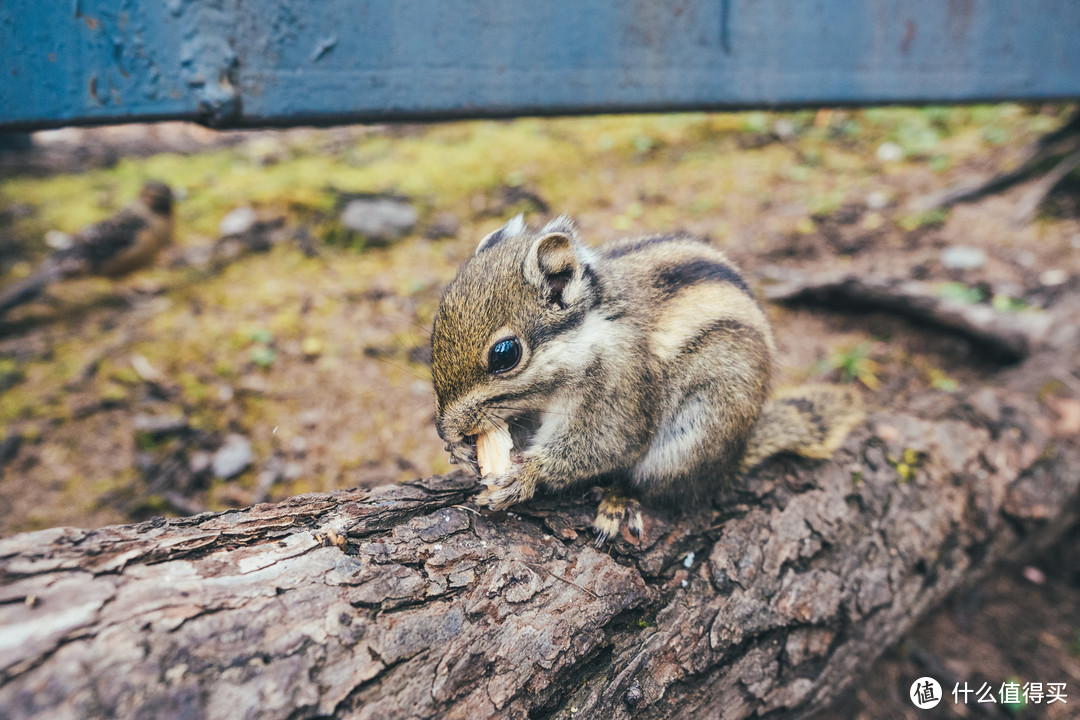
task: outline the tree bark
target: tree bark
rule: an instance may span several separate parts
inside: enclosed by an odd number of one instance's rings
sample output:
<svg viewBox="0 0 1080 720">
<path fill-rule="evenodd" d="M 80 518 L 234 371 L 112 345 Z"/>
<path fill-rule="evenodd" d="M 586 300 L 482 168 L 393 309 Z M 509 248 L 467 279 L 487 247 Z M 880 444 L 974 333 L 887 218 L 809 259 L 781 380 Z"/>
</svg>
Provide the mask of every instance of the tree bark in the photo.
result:
<svg viewBox="0 0 1080 720">
<path fill-rule="evenodd" d="M 461 475 L 424 479 L 393 487 L 302 496 L 245 510 L 91 530 L 51 529 L 0 540 L 0 715 L 10 718 L 160 717 L 210 718 L 689 718 L 802 717 L 822 708 L 952 590 L 977 578 L 998 560 L 1035 552 L 1070 527 L 1080 513 L 1080 448 L 1070 422 L 1036 399 L 1035 388 L 1051 374 L 1076 371 L 1075 332 L 1067 348 L 1055 347 L 996 377 L 994 387 L 924 394 L 903 410 L 876 411 L 830 463 L 777 459 L 723 493 L 716 507 L 647 512 L 645 537 L 639 544 L 626 534 L 598 550 L 588 530 L 595 504 L 590 492 L 537 499 L 507 514 L 479 511 L 469 503 L 477 483 Z"/>
</svg>

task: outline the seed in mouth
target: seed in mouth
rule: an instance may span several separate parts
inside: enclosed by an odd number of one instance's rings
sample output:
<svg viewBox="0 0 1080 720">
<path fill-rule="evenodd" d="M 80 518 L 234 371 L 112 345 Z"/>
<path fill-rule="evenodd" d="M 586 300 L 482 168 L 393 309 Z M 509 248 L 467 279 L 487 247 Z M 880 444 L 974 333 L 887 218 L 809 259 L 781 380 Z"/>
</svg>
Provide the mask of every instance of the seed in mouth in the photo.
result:
<svg viewBox="0 0 1080 720">
<path fill-rule="evenodd" d="M 511 453 L 513 449 L 513 440 L 507 426 L 501 423 L 495 423 L 477 435 L 476 440 L 477 457 L 482 477 L 489 477 L 503 474 L 509 471 L 511 467 Z"/>
</svg>

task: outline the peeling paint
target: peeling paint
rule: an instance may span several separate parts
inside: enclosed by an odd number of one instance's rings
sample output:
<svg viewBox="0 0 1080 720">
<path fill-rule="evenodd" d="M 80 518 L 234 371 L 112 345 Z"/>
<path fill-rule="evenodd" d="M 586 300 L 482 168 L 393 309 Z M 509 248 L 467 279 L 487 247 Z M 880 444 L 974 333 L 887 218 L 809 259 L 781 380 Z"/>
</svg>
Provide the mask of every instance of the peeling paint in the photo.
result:
<svg viewBox="0 0 1080 720">
<path fill-rule="evenodd" d="M 611 112 L 646 109 L 692 109 L 782 105 L 1066 98 L 1080 96 L 1080 4 L 1066 0 L 1045 0 L 1034 7 L 1001 0 L 912 0 L 900 6 L 833 0 L 824 13 L 817 5 L 793 9 L 783 0 L 686 0 L 676 3 L 487 3 L 451 7 L 434 0 L 399 3 L 335 0 L 310 6 L 276 0 L 165 0 L 166 12 L 138 0 L 74 0 L 70 4 L 7 0 L 0 4 L 0 129 L 168 117 L 232 126 L 546 113 Z M 96 75 L 96 96 L 86 91 Z"/>
</svg>

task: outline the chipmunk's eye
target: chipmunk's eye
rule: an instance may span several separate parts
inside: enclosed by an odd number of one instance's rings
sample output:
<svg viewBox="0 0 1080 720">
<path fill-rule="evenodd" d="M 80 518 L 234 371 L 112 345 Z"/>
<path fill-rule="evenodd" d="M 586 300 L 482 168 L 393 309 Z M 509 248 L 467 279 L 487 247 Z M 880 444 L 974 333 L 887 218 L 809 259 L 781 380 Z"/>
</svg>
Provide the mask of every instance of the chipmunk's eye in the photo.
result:
<svg viewBox="0 0 1080 720">
<path fill-rule="evenodd" d="M 488 371 L 493 374 L 499 374 L 510 370 L 516 366 L 520 360 L 522 353 L 520 342 L 516 337 L 511 337 L 500 340 L 493 345 L 489 351 L 488 362 Z"/>
</svg>

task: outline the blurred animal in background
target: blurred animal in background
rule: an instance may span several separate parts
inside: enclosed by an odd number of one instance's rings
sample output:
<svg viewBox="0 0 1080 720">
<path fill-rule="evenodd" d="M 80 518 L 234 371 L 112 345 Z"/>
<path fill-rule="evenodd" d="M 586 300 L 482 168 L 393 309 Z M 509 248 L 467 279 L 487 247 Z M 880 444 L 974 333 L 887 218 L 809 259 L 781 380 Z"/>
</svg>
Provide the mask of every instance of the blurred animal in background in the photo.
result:
<svg viewBox="0 0 1080 720">
<path fill-rule="evenodd" d="M 81 230 L 66 245 L 49 256 L 32 275 L 0 291 L 0 315 L 40 294 L 49 284 L 60 279 L 89 275 L 118 278 L 152 264 L 160 252 L 174 240 L 173 195 L 169 186 L 161 182 L 152 181 L 146 183 L 135 201 L 111 217 Z"/>
</svg>

